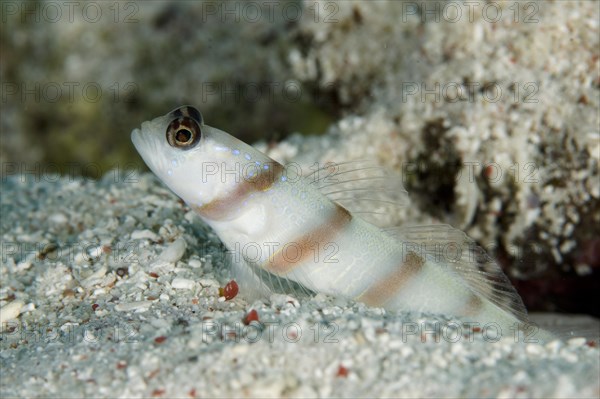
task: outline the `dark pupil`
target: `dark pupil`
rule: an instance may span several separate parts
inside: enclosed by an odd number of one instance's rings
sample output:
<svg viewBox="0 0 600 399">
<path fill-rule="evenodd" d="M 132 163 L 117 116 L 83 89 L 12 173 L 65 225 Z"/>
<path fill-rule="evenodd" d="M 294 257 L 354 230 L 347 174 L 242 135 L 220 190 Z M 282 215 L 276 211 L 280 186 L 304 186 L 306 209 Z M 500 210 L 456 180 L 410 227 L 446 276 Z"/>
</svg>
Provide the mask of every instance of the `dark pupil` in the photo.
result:
<svg viewBox="0 0 600 399">
<path fill-rule="evenodd" d="M 185 143 L 189 141 L 190 140 L 192 135 L 191 131 L 190 131 L 186 129 L 181 129 L 176 132 L 176 141 L 181 143 Z"/>
</svg>

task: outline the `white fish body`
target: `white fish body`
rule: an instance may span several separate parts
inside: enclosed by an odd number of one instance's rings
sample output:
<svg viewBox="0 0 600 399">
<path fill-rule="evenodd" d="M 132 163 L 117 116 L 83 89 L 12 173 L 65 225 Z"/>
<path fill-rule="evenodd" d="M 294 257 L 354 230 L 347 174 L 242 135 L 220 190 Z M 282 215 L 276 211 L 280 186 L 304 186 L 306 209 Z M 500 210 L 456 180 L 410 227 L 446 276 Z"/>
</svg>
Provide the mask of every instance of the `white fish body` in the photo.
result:
<svg viewBox="0 0 600 399">
<path fill-rule="evenodd" d="M 526 312 L 521 299 L 499 267 L 463 233 L 447 225 L 409 227 L 386 230 L 374 224 L 377 219 L 368 213 L 368 206 L 387 205 L 391 197 L 401 198 L 405 193 L 397 179 L 382 173 L 371 165 L 350 163 L 327 167 L 309 176 L 300 176 L 297 169 L 289 170 L 252 147 L 224 132 L 204 124 L 200 113 L 193 107 L 185 106 L 148 122 L 132 132 L 132 142 L 151 170 L 209 224 L 237 259 L 232 267 L 240 280 L 240 292 L 266 295 L 270 292 L 287 292 L 301 290 L 337 295 L 392 310 L 424 311 L 468 318 L 480 324 L 496 323 L 507 336 L 515 326 L 527 322 Z"/>
</svg>

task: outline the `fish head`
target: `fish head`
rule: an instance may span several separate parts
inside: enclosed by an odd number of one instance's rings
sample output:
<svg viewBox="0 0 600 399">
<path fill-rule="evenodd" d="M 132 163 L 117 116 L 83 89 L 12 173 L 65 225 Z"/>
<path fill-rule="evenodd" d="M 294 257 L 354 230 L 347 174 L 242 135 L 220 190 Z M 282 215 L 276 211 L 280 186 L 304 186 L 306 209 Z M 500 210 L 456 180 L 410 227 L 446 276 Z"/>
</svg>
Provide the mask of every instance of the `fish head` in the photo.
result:
<svg viewBox="0 0 600 399">
<path fill-rule="evenodd" d="M 253 173 L 248 165 L 265 161 L 264 156 L 247 144 L 218 129 L 206 125 L 199 111 L 191 106 L 182 106 L 163 116 L 142 123 L 141 127 L 133 130 L 131 136 L 133 144 L 151 171 L 176 194 L 192 207 L 201 207 L 217 198 L 224 197 L 235 190 L 244 176 Z"/>
</svg>

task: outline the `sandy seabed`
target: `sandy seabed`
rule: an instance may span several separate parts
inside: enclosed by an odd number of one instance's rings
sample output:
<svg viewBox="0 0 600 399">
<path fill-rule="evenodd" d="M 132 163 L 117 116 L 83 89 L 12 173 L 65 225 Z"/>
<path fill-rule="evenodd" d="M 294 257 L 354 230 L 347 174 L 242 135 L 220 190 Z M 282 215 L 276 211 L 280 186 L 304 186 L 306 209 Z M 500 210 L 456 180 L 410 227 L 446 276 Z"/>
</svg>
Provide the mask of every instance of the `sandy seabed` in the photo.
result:
<svg viewBox="0 0 600 399">
<path fill-rule="evenodd" d="M 499 331 L 493 326 L 465 326 L 459 321 L 434 315 L 395 313 L 321 295 L 302 299 L 276 294 L 267 301 L 248 303 L 243 299 L 244 286 L 237 297 L 227 301 L 218 291 L 229 281 L 222 244 L 195 215 L 150 174 L 134 174 L 116 184 L 111 173 L 101 181 L 63 178 L 52 182 L 23 182 L 12 178 L 3 183 L 2 230 L 5 257 L 1 265 L 3 306 L 1 313 L 4 330 L 0 339 L 1 397 L 155 396 L 160 397 L 429 397 L 589 397 L 598 395 L 599 349 L 584 337 L 538 344 L 522 336 L 515 341 L 514 331 Z M 598 330 L 598 323 L 586 325 Z"/>
</svg>

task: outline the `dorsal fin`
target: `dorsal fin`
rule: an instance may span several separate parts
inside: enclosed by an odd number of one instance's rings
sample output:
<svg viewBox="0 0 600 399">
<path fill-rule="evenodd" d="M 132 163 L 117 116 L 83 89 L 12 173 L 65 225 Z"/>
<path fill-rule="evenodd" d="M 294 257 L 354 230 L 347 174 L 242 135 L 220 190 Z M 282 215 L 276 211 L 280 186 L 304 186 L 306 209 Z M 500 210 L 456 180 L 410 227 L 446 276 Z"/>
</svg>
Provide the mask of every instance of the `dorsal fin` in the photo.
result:
<svg viewBox="0 0 600 399">
<path fill-rule="evenodd" d="M 448 265 L 455 274 L 462 279 L 473 292 L 488 300 L 501 309 L 513 315 L 520 321 L 527 322 L 527 312 L 521 298 L 499 266 L 488 254 L 463 232 L 448 225 L 431 225 L 427 226 L 413 226 L 382 229 L 388 234 L 400 240 L 407 245 L 413 245 L 417 248 L 435 264 Z M 445 262 L 439 262 L 441 257 Z"/>
<path fill-rule="evenodd" d="M 360 160 L 339 163 L 333 162 L 327 163 L 321 168 L 305 177 L 305 181 L 320 190 L 320 192 L 331 200 L 337 202 L 353 214 L 379 227 L 388 227 L 397 223 L 392 216 L 401 214 L 403 208 L 410 204 L 408 194 L 403 186 L 401 177 L 393 174 L 373 161 L 367 160 Z"/>
</svg>

